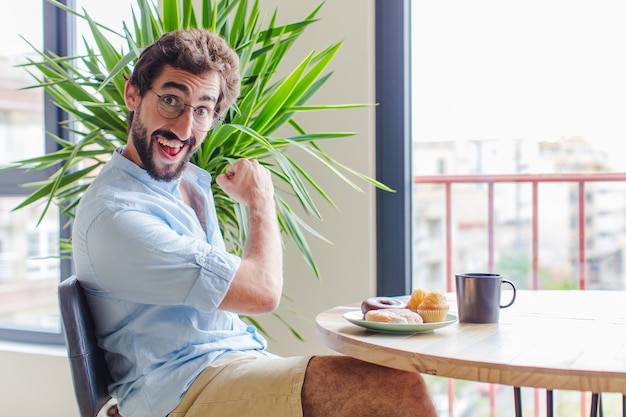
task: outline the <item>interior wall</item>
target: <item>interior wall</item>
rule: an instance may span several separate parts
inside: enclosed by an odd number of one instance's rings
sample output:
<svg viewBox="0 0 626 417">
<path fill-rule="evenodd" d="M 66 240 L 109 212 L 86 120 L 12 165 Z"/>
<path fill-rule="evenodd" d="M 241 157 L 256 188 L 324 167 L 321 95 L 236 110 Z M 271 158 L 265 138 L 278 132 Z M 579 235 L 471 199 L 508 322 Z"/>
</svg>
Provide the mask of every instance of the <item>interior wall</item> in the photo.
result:
<svg viewBox="0 0 626 417">
<path fill-rule="evenodd" d="M 270 334 L 274 340 L 270 340 L 270 350 L 282 355 L 331 353 L 316 340 L 314 319 L 319 312 L 336 305 L 360 300 L 374 294 L 376 286 L 375 188 L 361 181 L 356 181 L 363 191 L 356 191 L 343 183 L 325 169 L 306 159 L 299 159 L 330 195 L 338 208 L 334 208 L 323 202 L 319 204 L 324 220 L 311 223 L 331 244 L 311 236 L 310 241 L 314 257 L 319 267 L 321 277 L 317 279 L 294 246 L 288 244 L 285 254 L 285 280 L 284 293 L 294 300 L 284 304 L 295 310 L 301 318 L 284 311 L 279 311 L 304 338 L 304 342 L 299 341 L 281 324 L 274 320 L 267 320 Z M 298 46 L 289 57 L 294 63 L 291 68 L 313 50 L 319 50 L 341 41 L 341 49 L 331 64 L 333 74 L 313 100 L 317 104 L 375 103 L 374 32 L 374 0 L 329 0 L 324 3 L 318 15 L 320 20 L 311 26 L 298 42 Z M 375 177 L 375 107 L 371 106 L 366 108 L 312 113 L 301 119 L 306 127 L 318 131 L 348 131 L 357 133 L 354 137 L 338 139 L 323 144 L 323 149 L 341 162 L 362 173 Z M 279 6 L 279 19 L 294 21 L 305 17 L 319 4 L 318 0 L 291 1 L 287 0 L 261 0 L 261 4 L 272 8 Z"/>
<path fill-rule="evenodd" d="M 0 342 L 0 416 L 39 417 L 43 416 L 56 417 L 78 417 L 78 410 L 74 396 L 70 372 L 67 358 L 64 347 L 60 346 L 51 347 L 31 346 L 26 345 Z"/>
<path fill-rule="evenodd" d="M 292 244 L 286 244 L 285 261 L 285 294 L 294 302 L 285 302 L 286 307 L 294 310 L 296 315 L 284 310 L 279 311 L 303 337 L 305 342 L 298 341 L 286 327 L 270 316 L 259 318 L 270 334 L 270 351 L 283 355 L 331 353 L 316 340 L 314 320 L 317 313 L 338 304 L 359 301 L 375 292 L 375 193 L 372 187 L 356 179 L 363 192 L 353 190 L 317 164 L 296 155 L 302 166 L 310 171 L 338 208 L 319 202 L 323 220 L 312 224 L 332 245 L 312 237 L 309 242 L 322 277 L 317 279 Z M 310 27 L 290 53 L 289 58 L 295 64 L 313 50 L 319 50 L 337 42 L 344 43 L 331 65 L 334 73 L 322 90 L 316 95 L 313 102 L 319 104 L 374 103 L 374 0 L 326 0 L 318 16 L 321 20 Z M 78 415 L 73 393 L 67 360 L 60 349 L 36 349 L 21 345 L 0 344 L 0 385 L 2 414 L 24 417 L 72 417 Z M 299 119 L 306 128 L 318 131 L 348 131 L 358 133 L 353 137 L 323 143 L 323 149 L 339 161 L 362 173 L 374 176 L 374 106 L 368 108 L 310 113 Z M 320 4 L 321 0 L 260 0 L 261 9 L 267 11 L 266 20 L 271 19 L 274 8 L 278 7 L 278 19 L 283 22 L 303 18 Z"/>
</svg>

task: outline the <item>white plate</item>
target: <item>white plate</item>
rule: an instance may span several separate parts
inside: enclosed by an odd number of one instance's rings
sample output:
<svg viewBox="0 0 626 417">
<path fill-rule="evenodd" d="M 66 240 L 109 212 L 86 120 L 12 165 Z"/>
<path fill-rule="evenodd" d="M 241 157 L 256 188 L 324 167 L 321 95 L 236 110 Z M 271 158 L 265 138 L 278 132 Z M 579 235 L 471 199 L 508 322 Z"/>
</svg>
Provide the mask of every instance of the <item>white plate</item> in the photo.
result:
<svg viewBox="0 0 626 417">
<path fill-rule="evenodd" d="M 356 325 L 379 332 L 399 334 L 421 333 L 430 331 L 450 325 L 457 321 L 457 317 L 452 314 L 448 314 L 445 320 L 440 322 L 426 323 L 409 323 L 405 324 L 377 322 L 369 321 L 363 319 L 363 313 L 359 310 L 344 313 L 343 317 L 350 322 Z"/>
</svg>

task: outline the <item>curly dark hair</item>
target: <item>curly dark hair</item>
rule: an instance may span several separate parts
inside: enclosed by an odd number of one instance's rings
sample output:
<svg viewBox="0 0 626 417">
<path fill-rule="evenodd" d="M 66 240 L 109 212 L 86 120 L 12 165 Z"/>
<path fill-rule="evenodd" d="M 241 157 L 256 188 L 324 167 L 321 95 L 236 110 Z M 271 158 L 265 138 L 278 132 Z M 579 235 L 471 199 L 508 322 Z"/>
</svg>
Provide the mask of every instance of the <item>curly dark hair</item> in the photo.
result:
<svg viewBox="0 0 626 417">
<path fill-rule="evenodd" d="M 222 37 L 212 32 L 201 29 L 189 29 L 169 32 L 164 34 L 156 41 L 142 51 L 130 77 L 129 82 L 134 86 L 138 88 L 141 96 L 151 89 L 153 81 L 161 74 L 165 65 L 184 70 L 194 74 L 199 75 L 214 71 L 218 72 L 220 79 L 220 93 L 215 110 L 221 115 L 236 101 L 240 90 L 239 57 Z M 133 112 L 130 112 L 128 120 L 129 126 L 132 121 Z"/>
</svg>

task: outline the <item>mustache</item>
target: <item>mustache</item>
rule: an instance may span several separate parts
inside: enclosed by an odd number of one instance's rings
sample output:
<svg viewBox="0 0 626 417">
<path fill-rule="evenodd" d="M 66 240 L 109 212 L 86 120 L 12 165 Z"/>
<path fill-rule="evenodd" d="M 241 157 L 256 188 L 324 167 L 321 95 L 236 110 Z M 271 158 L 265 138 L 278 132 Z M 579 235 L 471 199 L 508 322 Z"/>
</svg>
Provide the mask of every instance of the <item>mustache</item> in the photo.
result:
<svg viewBox="0 0 626 417">
<path fill-rule="evenodd" d="M 160 129 L 158 130 L 157 130 L 152 133 L 152 137 L 158 136 L 162 136 L 164 138 L 168 140 L 177 140 L 182 142 L 185 143 L 189 142 L 194 143 L 196 138 L 192 135 L 191 137 L 184 139 L 179 138 L 177 135 L 170 131 L 168 130 Z"/>
</svg>

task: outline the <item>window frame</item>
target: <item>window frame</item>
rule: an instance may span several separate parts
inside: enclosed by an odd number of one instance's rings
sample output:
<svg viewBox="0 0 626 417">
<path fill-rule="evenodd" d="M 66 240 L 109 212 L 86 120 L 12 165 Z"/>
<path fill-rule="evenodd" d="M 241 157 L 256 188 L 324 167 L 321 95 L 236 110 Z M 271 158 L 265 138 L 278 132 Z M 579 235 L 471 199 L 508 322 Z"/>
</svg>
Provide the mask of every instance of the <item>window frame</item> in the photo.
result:
<svg viewBox="0 0 626 417">
<path fill-rule="evenodd" d="M 376 198 L 377 294 L 381 296 L 392 296 L 409 294 L 411 290 L 412 258 L 411 252 L 412 238 L 412 155 L 410 90 L 411 92 L 410 67 L 411 60 L 410 43 L 410 0 L 375 0 L 375 27 L 376 103 L 376 179 L 395 189 L 393 193 L 376 189 Z"/>
<path fill-rule="evenodd" d="M 59 56 L 70 56 L 75 49 L 74 29 L 75 25 L 73 17 L 46 0 L 42 0 L 43 48 Z M 49 168 L 45 170 L 29 171 L 21 169 L 0 172 L 0 196 L 28 196 L 33 190 L 23 188 L 22 184 L 48 179 L 54 172 L 55 168 Z M 0 340 L 29 343 L 59 345 L 64 344 L 62 330 L 58 332 L 46 331 L 3 324 L 0 328 Z M 49 94 L 44 91 L 44 108 L 45 150 L 47 154 L 59 149 L 57 143 L 51 138 L 55 135 L 65 139 L 69 139 L 69 132 L 61 128 L 59 121 L 68 119 L 68 114 L 55 106 Z M 73 273 L 71 259 L 61 257 L 59 282 Z M 61 215 L 59 219 L 59 235 L 60 239 L 70 238 L 71 230 L 67 227 L 62 227 L 67 223 L 68 219 L 66 215 Z M 58 0 L 68 7 L 74 7 L 74 0 Z"/>
</svg>

